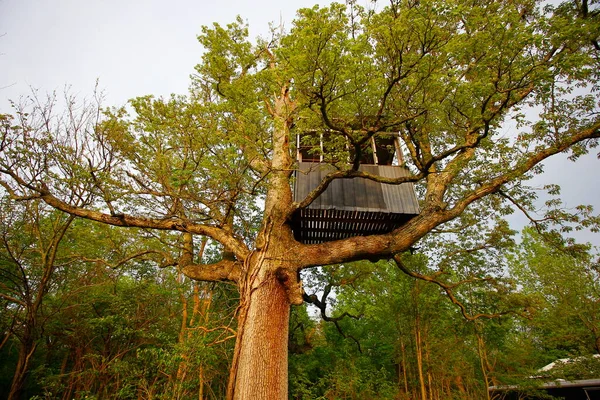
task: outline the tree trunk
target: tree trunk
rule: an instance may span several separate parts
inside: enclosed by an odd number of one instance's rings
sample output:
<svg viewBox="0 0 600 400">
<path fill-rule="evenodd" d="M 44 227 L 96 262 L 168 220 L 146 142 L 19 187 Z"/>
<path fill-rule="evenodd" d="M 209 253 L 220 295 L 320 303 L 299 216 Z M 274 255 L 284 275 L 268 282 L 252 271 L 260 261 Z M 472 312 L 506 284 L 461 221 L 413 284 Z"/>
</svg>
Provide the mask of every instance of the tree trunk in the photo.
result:
<svg viewBox="0 0 600 400">
<path fill-rule="evenodd" d="M 419 307 L 419 299 L 420 289 L 419 282 L 417 281 L 412 291 L 412 295 L 414 310 L 414 327 L 415 347 L 417 367 L 418 376 L 420 392 L 420 400 L 427 400 L 427 393 L 423 368 L 423 350 L 421 332 L 422 329 L 421 324 L 421 319 Z"/>
<path fill-rule="evenodd" d="M 399 376 L 399 382 L 403 382 L 404 389 L 404 393 L 405 393 L 407 397 L 409 394 L 408 382 L 406 357 L 405 344 L 401 336 L 400 340 L 401 358 L 402 378 L 401 380 Z"/>
<path fill-rule="evenodd" d="M 415 346 L 417 366 L 419 381 L 420 392 L 420 396 L 421 400 L 427 400 L 427 394 L 424 376 L 423 367 L 422 345 L 421 338 L 420 315 L 417 313 L 415 317 Z"/>
<path fill-rule="evenodd" d="M 30 360 L 35 351 L 36 346 L 33 340 L 25 340 L 19 348 L 19 353 L 18 360 L 8 396 L 6 400 L 16 400 L 20 399 L 27 375 L 29 367 Z"/>
<path fill-rule="evenodd" d="M 482 336 L 478 332 L 476 335 L 478 346 L 478 350 L 480 361 L 481 370 L 483 375 L 485 385 L 484 389 L 486 396 L 486 400 L 490 400 L 490 396 L 488 388 L 490 384 L 487 365 L 487 358 L 485 348 L 485 344 Z"/>
<path fill-rule="evenodd" d="M 235 400 L 283 400 L 288 398 L 288 328 L 290 309 L 290 302 L 286 288 L 287 278 L 275 273 L 276 269 L 268 262 L 259 262 L 262 266 L 257 267 L 254 273 L 249 273 L 246 285 L 242 286 L 239 313 L 239 323 L 227 398 Z"/>
</svg>

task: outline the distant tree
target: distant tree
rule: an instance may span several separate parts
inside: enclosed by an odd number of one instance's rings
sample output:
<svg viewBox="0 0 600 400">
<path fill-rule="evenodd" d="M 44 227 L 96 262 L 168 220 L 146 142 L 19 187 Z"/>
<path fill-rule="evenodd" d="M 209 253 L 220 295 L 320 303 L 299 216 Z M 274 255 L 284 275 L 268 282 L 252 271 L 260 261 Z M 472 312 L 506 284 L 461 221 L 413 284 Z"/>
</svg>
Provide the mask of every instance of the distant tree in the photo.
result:
<svg viewBox="0 0 600 400">
<path fill-rule="evenodd" d="M 61 252 L 61 244 L 69 227 L 74 220 L 74 216 L 57 212 L 38 200 L 16 206 L 5 198 L 0 204 L 0 231 L 2 248 L 0 252 L 0 301 L 4 310 L 4 332 L 3 345 L 12 337 L 18 339 L 18 356 L 10 389 L 7 398 L 11 400 L 20 398 L 30 369 L 30 365 L 48 319 L 47 313 L 43 309 L 52 285 L 55 284 L 55 273 L 65 261 Z"/>
<path fill-rule="evenodd" d="M 194 298 L 190 282 L 180 283 L 176 281 L 176 271 L 168 270 L 150 274 L 133 274 L 131 268 L 144 269 L 143 262 L 134 262 L 115 270 L 107 265 L 92 264 L 78 278 L 86 290 L 79 290 L 67 299 L 55 299 L 64 302 L 64 309 L 50 317 L 42 342 L 47 345 L 42 351 L 50 361 L 35 369 L 35 376 L 45 398 L 58 398 L 67 399 L 91 397 L 107 399 L 152 398 L 200 398 L 200 389 L 204 390 L 203 398 L 221 398 L 225 394 L 228 370 L 226 361 L 233 348 L 232 333 L 221 324 L 231 321 L 231 308 L 222 307 L 223 292 L 216 291 L 210 320 L 191 324 L 182 318 L 188 312 L 197 319 L 202 317 L 199 310 L 187 301 Z"/>
<path fill-rule="evenodd" d="M 591 249 L 580 249 L 576 252 L 565 252 L 563 248 L 545 240 L 539 233 L 532 229 L 525 229 L 523 233 L 523 244 L 517 247 L 511 267 L 511 272 L 521 285 L 522 291 L 536 298 L 535 317 L 528 325 L 527 336 L 537 345 L 537 352 L 541 357 L 538 361 L 540 367 L 561 358 L 567 358 L 600 353 L 600 269 Z"/>
<path fill-rule="evenodd" d="M 198 280 L 235 282 L 239 290 L 238 329 L 227 398 L 244 399 L 286 399 L 289 305 L 303 302 L 300 270 L 356 260 L 396 258 L 431 233 L 478 229 L 483 240 L 470 243 L 474 252 L 494 233 L 509 204 L 528 211 L 534 194 L 523 182 L 540 171 L 542 160 L 567 151 L 575 159 L 597 143 L 600 132 L 598 113 L 599 52 L 597 42 L 600 22 L 595 2 L 566 2 L 552 8 L 531 0 L 470 2 L 397 0 L 376 13 L 351 4 L 301 10 L 289 33 L 274 32 L 272 40 L 249 41 L 247 28 L 240 20 L 225 27 L 218 25 L 203 29 L 200 40 L 205 49 L 188 95 L 159 99 L 149 96 L 131 100 L 132 115 L 119 108 L 104 115 L 89 105 L 76 109 L 74 102 L 62 119 L 52 109 L 54 102 L 37 102 L 1 119 L 0 166 L 3 187 L 16 200 L 39 199 L 68 214 L 117 226 L 178 231 L 208 237 L 222 245 L 226 255 L 216 263 L 180 265 L 188 277 Z M 324 244 L 302 244 L 295 240 L 289 223 L 294 212 L 310 205 L 334 180 L 361 178 L 398 185 L 416 183 L 421 201 L 421 214 L 389 234 L 355 237 Z M 327 132 L 333 170 L 306 198 L 293 202 L 292 186 L 296 132 Z M 358 171 L 360 159 L 373 136 L 392 131 L 399 132 L 411 176 L 393 179 Z M 574 222 L 587 222 L 591 210 L 583 208 L 580 216 L 570 216 Z M 507 134 L 516 120 L 519 132 Z"/>
<path fill-rule="evenodd" d="M 423 279 L 414 279 L 392 262 L 381 261 L 376 264 L 363 261 L 330 267 L 325 273 L 312 275 L 310 281 L 304 282 L 310 292 L 319 287 L 316 295 L 310 295 L 309 301 L 322 307 L 325 295 L 336 292 L 327 311 L 326 322 L 314 333 L 309 336 L 311 345 L 307 350 L 291 356 L 291 394 L 302 399 L 332 396 L 336 398 L 393 398 L 412 399 L 445 398 L 478 399 L 485 398 L 487 387 L 505 380 L 505 372 L 498 364 L 519 321 L 524 307 L 530 307 L 528 299 L 514 287 L 510 288 L 511 277 L 480 280 L 475 279 L 461 280 L 433 269 L 436 263 L 420 254 L 411 256 L 406 253 L 402 258 L 403 267 L 423 277 L 438 276 L 438 283 L 450 289 L 442 288 Z M 453 305 L 445 299 L 446 289 L 458 306 Z M 329 279 L 327 284 L 314 284 L 320 279 Z"/>
<path fill-rule="evenodd" d="M 226 390 L 227 366 L 225 361 L 232 349 L 234 300 L 230 290 L 201 290 L 202 282 L 183 281 L 178 271 L 156 269 L 165 253 L 152 250 L 152 240 L 144 232 L 117 230 L 106 225 L 75 219 L 40 202 L 15 203 L 5 198 L 1 204 L 0 295 L 2 339 L 0 349 L 0 367 L 5 373 L 0 389 L 9 398 L 21 398 L 39 395 L 49 398 L 82 398 L 86 395 L 118 399 L 134 397 L 139 393 L 151 396 L 161 393 L 174 393 L 180 397 L 198 397 L 199 387 L 215 398 L 221 398 Z M 161 235 L 162 246 L 175 254 L 182 252 L 176 235 Z M 144 251 L 135 251 L 137 246 L 144 246 Z"/>
<path fill-rule="evenodd" d="M 7 399 L 17 399 L 22 397 L 33 364 L 36 359 L 39 348 L 50 342 L 58 342 L 63 335 L 49 332 L 55 330 L 61 332 L 68 328 L 74 318 L 66 309 L 75 308 L 79 311 L 81 307 L 74 300 L 81 296 L 81 292 L 91 289 L 94 273 L 84 267 L 92 263 L 107 267 L 112 266 L 117 267 L 135 258 L 158 254 L 149 247 L 138 253 L 131 252 L 134 236 L 116 238 L 108 234 L 104 225 L 102 239 L 95 241 L 89 240 L 93 233 L 100 233 L 87 222 L 77 221 L 74 216 L 60 212 L 38 200 L 22 203 L 16 203 L 4 197 L 0 204 L 0 296 L 0 303 L 4 311 L 1 319 L 3 333 L 2 346 L 12 347 L 17 342 L 17 361 L 8 368 L 13 377 Z M 60 319 L 66 313 L 68 322 Z M 102 249 L 102 258 L 97 252 Z M 10 348 L 5 354 L 11 355 Z M 76 317 L 83 315 L 76 312 Z"/>
</svg>

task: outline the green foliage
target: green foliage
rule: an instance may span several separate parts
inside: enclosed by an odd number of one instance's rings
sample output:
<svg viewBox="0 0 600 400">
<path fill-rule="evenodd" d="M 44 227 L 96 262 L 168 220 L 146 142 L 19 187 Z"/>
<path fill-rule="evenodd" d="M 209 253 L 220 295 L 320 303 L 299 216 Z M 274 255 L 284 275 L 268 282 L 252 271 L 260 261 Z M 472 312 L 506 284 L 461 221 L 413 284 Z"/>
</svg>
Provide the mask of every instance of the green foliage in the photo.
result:
<svg viewBox="0 0 600 400">
<path fill-rule="evenodd" d="M 193 298 L 194 292 L 189 281 L 177 284 L 177 275 L 174 271 L 156 269 L 166 255 L 164 245 L 170 239 L 168 235 L 161 238 L 163 250 L 159 253 L 152 252 L 157 241 L 135 230 L 124 231 L 76 219 L 63 234 L 57 246 L 53 239 L 63 226 L 66 216 L 47 209 L 37 202 L 23 206 L 10 202 L 2 202 L 2 249 L 0 253 L 0 303 L 3 310 L 0 321 L 3 330 L 0 367 L 6 373 L 0 384 L 3 392 L 8 393 L 17 360 L 25 343 L 35 348 L 28 367 L 23 396 L 43 398 L 137 398 L 141 395 L 158 398 L 171 398 L 167 393 L 179 389 L 179 398 L 188 398 L 198 391 L 198 373 L 190 373 L 190 379 L 182 379 L 180 385 L 175 378 L 184 360 L 190 371 L 204 368 L 204 385 L 215 399 L 222 395 L 232 343 L 224 338 L 232 333 L 214 327 L 230 319 L 237 293 L 228 288 L 206 288 L 213 305 L 205 308 L 213 317 L 203 325 L 186 326 L 185 341 L 179 341 L 183 308 L 200 318 L 187 298 Z M 50 259 L 50 252 L 55 246 L 59 251 Z"/>
<path fill-rule="evenodd" d="M 600 374 L 600 356 L 596 354 L 593 356 L 582 356 L 571 359 L 563 359 L 555 361 L 553 368 L 543 374 L 543 379 L 552 380 L 559 379 L 571 381 L 575 380 L 592 379 L 596 379 Z"/>
<path fill-rule="evenodd" d="M 600 317 L 597 303 L 600 296 L 600 276 L 591 254 L 582 247 L 575 253 L 571 247 L 565 248 L 555 241 L 549 241 L 532 230 L 528 229 L 523 232 L 523 244 L 517 248 L 511 268 L 513 273 L 523 287 L 522 291 L 536 297 L 536 312 L 530 328 L 531 339 L 536 341 L 536 344 L 545 358 L 539 361 L 543 365 L 558 359 L 600 352 Z"/>
<path fill-rule="evenodd" d="M 49 303 L 60 302 L 63 308 L 53 315 L 44 334 L 46 346 L 42 347 L 32 376 L 39 385 L 40 398 L 77 398 L 134 399 L 140 396 L 161 399 L 171 399 L 171 393 L 178 392 L 178 398 L 196 398 L 199 384 L 197 370 L 203 367 L 206 388 L 214 399 L 222 396 L 227 375 L 227 359 L 233 343 L 214 344 L 224 336 L 219 330 L 204 335 L 202 330 L 190 329 L 189 340 L 178 341 L 181 318 L 181 303 L 174 277 L 164 273 L 160 279 L 135 279 L 127 275 L 113 277 L 111 269 L 96 267 L 83 272 L 80 278 L 86 281 L 85 290 L 79 290 L 67 297 L 56 294 L 50 294 Z M 190 378 L 180 377 L 176 380 L 183 361 L 188 367 Z M 219 321 L 219 303 L 216 303 L 214 321 L 210 321 L 206 328 Z M 214 297 L 217 301 L 223 295 L 225 299 L 231 295 L 216 290 Z"/>
<path fill-rule="evenodd" d="M 537 384 L 529 377 L 543 375 L 542 380 L 563 379 L 587 379 L 597 377 L 597 358 L 588 357 L 541 374 L 539 368 L 559 358 L 593 354 L 597 352 L 596 306 L 599 298 L 597 271 L 589 256 L 580 251 L 576 257 L 545 242 L 531 230 L 525 230 L 522 243 L 510 243 L 500 252 L 510 265 L 510 271 L 504 271 L 505 278 L 520 283 L 504 294 L 498 293 L 500 286 L 465 283 L 454 288 L 453 293 L 471 314 L 515 310 L 512 314 L 468 322 L 435 285 L 413 280 L 389 262 L 349 264 L 333 268 L 330 275 L 317 270 L 304 280 L 315 293 L 326 284 L 333 284 L 335 288 L 332 310 L 327 313 L 333 317 L 345 313 L 360 315 L 359 319 L 345 318 L 340 321 L 341 334 L 332 323 L 306 321 L 305 326 L 315 326 L 299 340 L 291 324 L 292 340 L 311 344 L 290 356 L 290 397 L 299 399 L 318 398 L 415 398 L 420 396 L 418 353 L 423 358 L 422 365 L 426 392 L 446 398 L 480 399 L 490 385 L 519 385 L 523 391 Z M 409 269 L 427 275 L 432 275 L 430 261 L 422 255 L 406 256 L 402 259 Z M 454 260 L 457 274 L 475 260 L 460 257 Z M 305 321 L 307 316 L 294 316 L 292 321 Z M 526 303 L 527 313 L 520 313 Z"/>
<path fill-rule="evenodd" d="M 481 378 L 477 372 L 479 360 L 474 348 L 475 340 L 473 326 L 464 322 L 458 311 L 434 286 L 414 281 L 387 261 L 376 264 L 362 263 L 340 267 L 333 276 L 338 276 L 332 317 L 348 311 L 351 315 L 360 315 L 360 319 L 344 318 L 339 324 L 345 337 L 330 323 L 321 322 L 311 339 L 312 347 L 306 353 L 290 355 L 290 397 L 295 398 L 322 398 L 376 399 L 415 398 L 419 392 L 416 339 L 415 332 L 421 333 L 421 355 L 424 359 L 424 372 L 432 378 L 427 390 L 436 391 L 445 398 L 480 398 L 484 385 L 479 382 Z M 426 272 L 426 259 L 420 255 L 405 259 L 411 267 Z"/>
</svg>

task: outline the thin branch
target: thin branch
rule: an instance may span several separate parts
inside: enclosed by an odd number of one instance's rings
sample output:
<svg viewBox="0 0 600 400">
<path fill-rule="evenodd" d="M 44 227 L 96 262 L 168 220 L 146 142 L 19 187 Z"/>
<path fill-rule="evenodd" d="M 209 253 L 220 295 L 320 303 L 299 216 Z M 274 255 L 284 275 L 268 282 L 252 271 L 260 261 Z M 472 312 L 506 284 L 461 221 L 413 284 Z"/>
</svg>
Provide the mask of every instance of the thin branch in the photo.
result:
<svg viewBox="0 0 600 400">
<path fill-rule="evenodd" d="M 177 264 L 168 253 L 160 251 L 154 250 L 147 250 L 143 251 L 140 251 L 124 258 L 120 260 L 115 263 L 110 263 L 104 259 L 98 258 L 88 258 L 81 256 L 77 256 L 76 258 L 82 261 L 87 262 L 93 262 L 100 263 L 109 267 L 113 269 L 119 268 L 126 263 L 134 259 L 150 254 L 158 254 L 162 256 L 163 260 L 160 265 L 161 268 L 175 265 Z"/>
<path fill-rule="evenodd" d="M 185 328 L 188 330 L 200 330 L 204 332 L 205 333 L 209 333 L 214 332 L 220 330 L 225 330 L 229 332 L 234 336 L 238 333 L 234 330 L 228 326 L 223 325 L 218 327 L 212 328 L 207 328 L 203 326 L 199 326 L 191 328 Z"/>
<path fill-rule="evenodd" d="M 547 158 L 564 151 L 576 144 L 586 140 L 600 138 L 600 121 L 597 121 L 587 128 L 564 137 L 562 142 L 553 146 L 542 149 L 535 153 L 518 165 L 504 173 L 492 179 L 466 196 L 460 201 L 450 210 L 447 211 L 449 220 L 461 214 L 468 205 L 490 194 L 498 192 L 502 186 L 508 182 L 516 176 L 520 176 L 528 171 Z"/>
<path fill-rule="evenodd" d="M 474 321 L 481 318 L 493 319 L 508 314 L 513 313 L 513 311 L 504 311 L 497 313 L 490 314 L 488 313 L 480 313 L 472 315 L 469 314 L 464 304 L 457 299 L 452 290 L 461 284 L 480 281 L 488 281 L 492 278 L 485 278 L 481 279 L 477 278 L 463 280 L 453 284 L 447 284 L 437 279 L 439 272 L 431 276 L 424 275 L 410 270 L 402 263 L 400 255 L 396 254 L 393 259 L 400 270 L 409 276 L 424 281 L 438 285 L 446 294 L 453 304 L 457 305 L 460 309 L 461 313 L 466 320 L 470 321 Z"/>
<path fill-rule="evenodd" d="M 9 301 L 20 305 L 24 307 L 26 307 L 26 303 L 14 297 L 1 293 L 0 294 L 0 298 L 2 298 Z"/>
<path fill-rule="evenodd" d="M 543 234 L 542 228 L 540 227 L 540 223 L 548 219 L 537 219 L 530 215 L 530 213 L 519 203 L 511 196 L 502 190 L 498 190 L 497 193 L 509 201 L 523 213 L 528 220 L 533 223 L 535 228 L 538 233 Z"/>
<path fill-rule="evenodd" d="M 362 316 L 355 316 L 347 312 L 345 312 L 340 315 L 336 317 L 331 317 L 327 316 L 326 311 L 327 304 L 326 300 L 333 286 L 329 284 L 325 286 L 321 299 L 318 299 L 316 295 L 307 295 L 304 291 L 303 296 L 303 300 L 316 306 L 320 310 L 320 314 L 323 320 L 334 323 L 336 328 L 342 337 L 351 339 L 355 342 L 360 353 L 362 353 L 360 342 L 353 336 L 349 334 L 344 333 L 339 324 L 337 323 L 341 320 L 346 317 L 352 318 L 358 320 Z"/>
</svg>

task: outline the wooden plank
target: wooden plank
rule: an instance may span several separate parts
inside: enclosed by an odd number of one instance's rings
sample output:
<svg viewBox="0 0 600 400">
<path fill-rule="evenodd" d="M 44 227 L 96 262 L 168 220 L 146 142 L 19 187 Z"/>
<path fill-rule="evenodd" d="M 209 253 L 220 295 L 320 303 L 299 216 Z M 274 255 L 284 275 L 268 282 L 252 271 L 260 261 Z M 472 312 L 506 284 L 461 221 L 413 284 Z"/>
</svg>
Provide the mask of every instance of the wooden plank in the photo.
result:
<svg viewBox="0 0 600 400">
<path fill-rule="evenodd" d="M 342 180 L 334 180 L 330 185 L 327 191 L 330 193 L 331 199 L 331 204 L 335 206 L 339 204 L 345 207 L 344 191 L 343 184 Z"/>
<path fill-rule="evenodd" d="M 354 184 L 352 183 L 350 179 L 345 179 L 341 180 L 343 194 L 342 199 L 343 197 L 343 204 L 342 202 L 343 207 L 338 208 L 346 211 L 352 211 L 356 210 L 356 193 Z"/>
<path fill-rule="evenodd" d="M 308 173 L 308 182 L 307 189 L 305 197 L 315 188 L 317 187 L 321 180 L 321 170 L 318 164 L 313 164 L 310 166 L 314 169 Z M 322 199 L 319 195 L 313 202 L 309 208 L 321 208 L 321 203 Z"/>
<path fill-rule="evenodd" d="M 420 211 L 417 199 L 415 193 L 413 183 L 404 183 L 399 185 L 395 185 L 385 184 L 381 186 L 384 193 L 384 197 L 388 210 L 392 212 L 418 215 Z M 398 166 L 379 166 L 379 173 L 382 177 L 391 178 L 396 178 L 408 176 L 409 173 L 406 168 Z"/>
<path fill-rule="evenodd" d="M 296 239 L 305 243 L 319 243 L 354 236 L 375 234 L 388 232 L 398 227 L 403 223 L 410 218 L 410 216 L 401 214 L 394 214 L 377 212 L 377 213 L 355 211 L 325 210 L 315 210 L 307 209 L 301 211 L 303 217 L 294 219 L 296 224 L 294 228 Z M 298 226 L 302 227 L 302 232 L 298 233 Z"/>
</svg>

